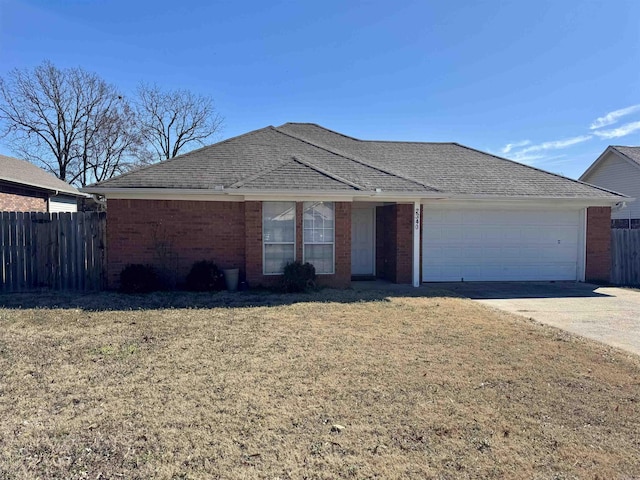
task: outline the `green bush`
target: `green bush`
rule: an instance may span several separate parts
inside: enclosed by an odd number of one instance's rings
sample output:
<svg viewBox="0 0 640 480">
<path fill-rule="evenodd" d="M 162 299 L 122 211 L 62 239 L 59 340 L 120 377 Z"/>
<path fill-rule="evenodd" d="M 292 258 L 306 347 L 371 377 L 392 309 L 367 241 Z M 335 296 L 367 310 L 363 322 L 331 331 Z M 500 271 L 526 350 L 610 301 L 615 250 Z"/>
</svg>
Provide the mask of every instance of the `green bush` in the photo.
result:
<svg viewBox="0 0 640 480">
<path fill-rule="evenodd" d="M 310 288 L 315 286 L 315 280 L 316 276 L 315 267 L 308 262 L 303 264 L 298 261 L 287 263 L 284 269 L 283 282 L 282 286 L 284 291 L 289 293 L 298 292 L 303 292 Z"/>
<path fill-rule="evenodd" d="M 153 267 L 149 265 L 137 264 L 129 264 L 120 272 L 120 288 L 122 292 L 129 293 L 147 293 L 161 289 L 161 283 L 157 273 Z"/>
<path fill-rule="evenodd" d="M 198 262 L 194 263 L 186 279 L 186 286 L 188 290 L 195 291 L 218 291 L 225 288 L 224 277 L 223 272 L 219 270 L 217 266 L 211 261 L 202 260 Z"/>
</svg>

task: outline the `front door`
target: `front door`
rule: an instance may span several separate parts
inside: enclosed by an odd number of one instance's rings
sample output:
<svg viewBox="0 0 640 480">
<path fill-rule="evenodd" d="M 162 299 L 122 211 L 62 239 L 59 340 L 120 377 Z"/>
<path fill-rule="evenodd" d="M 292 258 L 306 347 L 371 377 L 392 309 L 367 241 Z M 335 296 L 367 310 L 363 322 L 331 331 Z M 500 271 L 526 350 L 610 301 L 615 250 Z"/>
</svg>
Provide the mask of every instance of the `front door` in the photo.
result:
<svg viewBox="0 0 640 480">
<path fill-rule="evenodd" d="M 352 275 L 375 275 L 374 262 L 375 255 L 374 242 L 375 207 L 368 207 L 366 208 L 352 208 L 352 234 L 351 238 L 352 242 L 352 267 L 351 271 Z"/>
</svg>

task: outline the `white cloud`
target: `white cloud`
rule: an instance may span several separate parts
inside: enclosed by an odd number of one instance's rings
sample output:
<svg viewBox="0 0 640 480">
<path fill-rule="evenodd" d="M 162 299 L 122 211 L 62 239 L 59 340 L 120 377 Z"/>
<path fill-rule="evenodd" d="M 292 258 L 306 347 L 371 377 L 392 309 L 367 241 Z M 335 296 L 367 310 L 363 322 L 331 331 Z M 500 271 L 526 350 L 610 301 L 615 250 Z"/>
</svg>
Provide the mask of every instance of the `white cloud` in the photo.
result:
<svg viewBox="0 0 640 480">
<path fill-rule="evenodd" d="M 505 154 L 510 152 L 512 149 L 517 148 L 523 147 L 528 145 L 531 143 L 528 139 L 523 141 L 512 143 L 510 143 L 506 145 L 502 148 L 501 153 Z"/>
<path fill-rule="evenodd" d="M 606 130 L 598 130 L 593 133 L 601 138 L 608 139 L 623 137 L 630 134 L 636 131 L 640 130 L 640 121 L 628 123 L 620 127 L 614 129 Z"/>
<path fill-rule="evenodd" d="M 537 152 L 549 150 L 561 149 L 565 148 L 587 141 L 592 138 L 592 135 L 583 135 L 561 140 L 545 142 L 540 144 L 532 145 L 517 152 L 517 153 L 522 154 L 526 154 L 532 152 Z"/>
<path fill-rule="evenodd" d="M 637 104 L 610 112 L 603 116 L 598 118 L 590 125 L 590 129 L 593 130 L 610 125 L 617 123 L 618 119 L 622 117 L 636 112 L 640 110 L 640 104 Z"/>
</svg>

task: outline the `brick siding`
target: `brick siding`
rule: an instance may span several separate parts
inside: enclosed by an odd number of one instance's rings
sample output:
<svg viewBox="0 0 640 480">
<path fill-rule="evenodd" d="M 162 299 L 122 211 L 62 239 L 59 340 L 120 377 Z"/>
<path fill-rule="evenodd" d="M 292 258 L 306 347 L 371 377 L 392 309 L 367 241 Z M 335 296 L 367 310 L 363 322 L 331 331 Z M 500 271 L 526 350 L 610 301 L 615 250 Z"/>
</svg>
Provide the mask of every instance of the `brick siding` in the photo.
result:
<svg viewBox="0 0 640 480">
<path fill-rule="evenodd" d="M 262 241 L 262 203 L 257 201 L 247 201 L 245 204 L 245 243 L 244 241 L 245 258 L 246 280 L 250 286 L 263 285 L 267 286 L 275 283 L 275 279 L 269 276 L 262 275 L 263 268 L 262 263 L 263 252 Z"/>
<path fill-rule="evenodd" d="M 586 260 L 585 277 L 586 281 L 599 282 L 606 282 L 610 281 L 611 261 L 611 211 L 610 207 L 589 207 L 587 211 L 586 254 Z"/>
<path fill-rule="evenodd" d="M 153 200 L 120 200 L 112 199 L 108 201 L 107 232 L 108 285 L 111 289 L 119 287 L 119 274 L 128 263 L 139 263 L 155 265 L 171 286 L 182 284 L 193 263 L 200 260 L 211 260 L 220 268 L 240 268 L 243 276 L 245 264 L 245 204 L 241 202 L 216 202 Z"/>
<path fill-rule="evenodd" d="M 335 274 L 331 275 L 319 275 L 317 279 L 318 284 L 324 286 L 330 286 L 336 288 L 348 288 L 351 284 L 351 217 L 352 205 L 348 202 L 335 202 Z"/>
<path fill-rule="evenodd" d="M 47 212 L 47 204 L 48 194 L 45 192 L 2 183 L 0 186 L 0 211 L 40 212 Z"/>
<path fill-rule="evenodd" d="M 166 200 L 113 200 L 108 201 L 107 238 L 108 283 L 110 288 L 117 288 L 119 284 L 119 274 L 126 265 L 132 263 L 151 264 L 161 271 L 170 285 L 178 286 L 183 283 L 188 272 L 194 262 L 205 259 L 214 261 L 220 268 L 241 268 L 241 278 L 245 278 L 250 286 L 276 286 L 282 278 L 278 275 L 263 275 L 262 256 L 262 203 L 257 201 L 237 202 L 170 201 Z M 335 275 L 318 275 L 318 285 L 345 288 L 350 285 L 351 269 L 351 203 L 336 202 L 335 249 Z M 296 210 L 297 235 L 296 258 L 302 261 L 302 202 L 298 202 Z"/>
</svg>

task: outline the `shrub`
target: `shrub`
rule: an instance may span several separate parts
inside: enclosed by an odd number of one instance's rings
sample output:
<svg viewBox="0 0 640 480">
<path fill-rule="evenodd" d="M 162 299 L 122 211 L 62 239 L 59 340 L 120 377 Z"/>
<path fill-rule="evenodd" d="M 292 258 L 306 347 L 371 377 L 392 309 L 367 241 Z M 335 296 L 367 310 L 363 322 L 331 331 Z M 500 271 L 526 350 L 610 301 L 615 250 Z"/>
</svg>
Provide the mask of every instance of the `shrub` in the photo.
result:
<svg viewBox="0 0 640 480">
<path fill-rule="evenodd" d="M 158 290 L 161 288 L 161 283 L 157 274 L 153 267 L 149 265 L 137 264 L 129 264 L 120 272 L 120 286 L 122 292 L 129 293 L 146 293 Z"/>
<path fill-rule="evenodd" d="M 315 282 L 316 275 L 314 266 L 308 262 L 303 264 L 298 261 L 287 263 L 284 269 L 283 282 L 283 290 L 286 292 L 304 292 L 309 288 L 315 286 Z"/>
<path fill-rule="evenodd" d="M 223 272 L 219 270 L 217 266 L 213 262 L 204 260 L 194 263 L 186 279 L 186 286 L 188 290 L 197 291 L 217 291 L 225 288 Z"/>
</svg>

